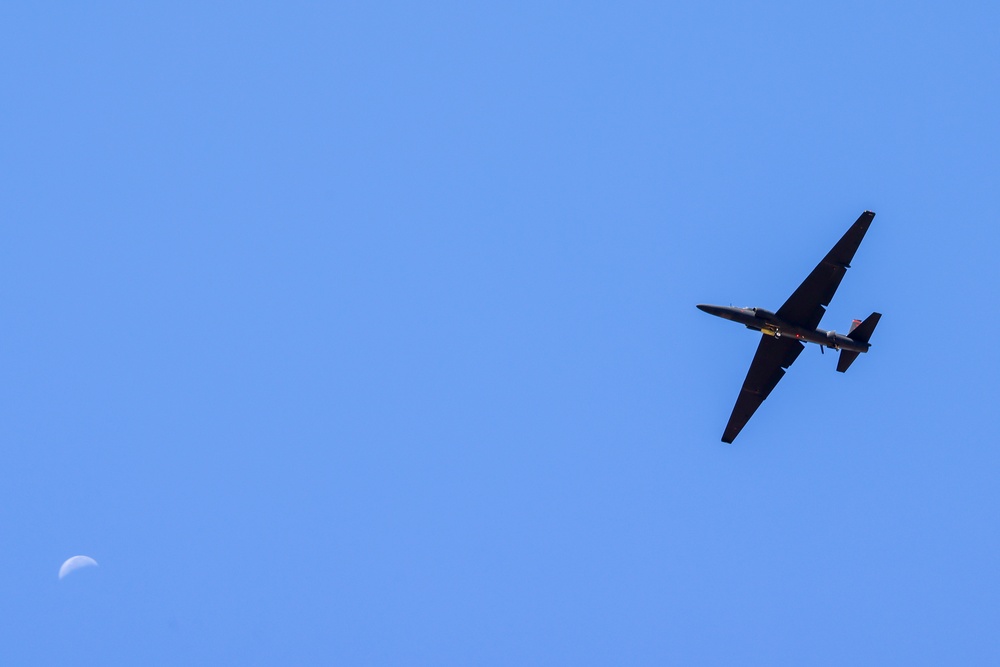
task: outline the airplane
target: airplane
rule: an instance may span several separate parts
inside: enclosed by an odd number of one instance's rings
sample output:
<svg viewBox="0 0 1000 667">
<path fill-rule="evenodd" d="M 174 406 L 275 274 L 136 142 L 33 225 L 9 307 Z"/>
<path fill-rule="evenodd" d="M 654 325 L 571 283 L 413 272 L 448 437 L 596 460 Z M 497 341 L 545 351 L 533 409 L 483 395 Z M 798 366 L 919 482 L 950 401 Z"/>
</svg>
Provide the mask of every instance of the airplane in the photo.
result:
<svg viewBox="0 0 1000 667">
<path fill-rule="evenodd" d="M 697 306 L 700 310 L 744 325 L 763 334 L 722 438 L 723 442 L 731 444 L 804 348 L 804 342 L 819 344 L 821 352 L 825 348 L 841 350 L 836 371 L 845 372 L 858 356 L 870 349 L 869 340 L 882 315 L 874 311 L 865 321 L 854 320 L 847 335 L 817 328 L 850 264 L 875 215 L 872 211 L 865 211 L 802 283 L 776 312 L 758 308 L 740 308 L 701 304 Z"/>
</svg>

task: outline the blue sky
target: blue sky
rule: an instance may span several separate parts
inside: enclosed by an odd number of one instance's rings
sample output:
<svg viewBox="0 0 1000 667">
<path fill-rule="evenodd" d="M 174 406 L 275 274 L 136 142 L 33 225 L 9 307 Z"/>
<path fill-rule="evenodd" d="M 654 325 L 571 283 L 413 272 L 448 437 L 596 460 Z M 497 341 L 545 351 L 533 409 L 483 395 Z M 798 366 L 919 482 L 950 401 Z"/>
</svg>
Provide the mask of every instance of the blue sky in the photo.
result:
<svg viewBox="0 0 1000 667">
<path fill-rule="evenodd" d="M 3 464 L 0 468 L 0 664 L 166 665 L 995 664 L 1000 657 L 997 405 L 999 157 L 998 10 L 979 4 L 848 3 L 835 6 L 636 3 L 329 3 L 19 4 L 0 10 L 3 143 L 0 258 Z M 852 318 L 884 312 L 870 352 L 841 376 L 834 356 L 808 348 L 732 447 L 718 442 L 758 340 L 753 333 L 695 310 L 703 302 L 777 308 L 864 209 L 878 214 L 821 326 L 846 331 Z M 80 553 L 102 564 L 57 580 L 59 564 Z"/>
</svg>

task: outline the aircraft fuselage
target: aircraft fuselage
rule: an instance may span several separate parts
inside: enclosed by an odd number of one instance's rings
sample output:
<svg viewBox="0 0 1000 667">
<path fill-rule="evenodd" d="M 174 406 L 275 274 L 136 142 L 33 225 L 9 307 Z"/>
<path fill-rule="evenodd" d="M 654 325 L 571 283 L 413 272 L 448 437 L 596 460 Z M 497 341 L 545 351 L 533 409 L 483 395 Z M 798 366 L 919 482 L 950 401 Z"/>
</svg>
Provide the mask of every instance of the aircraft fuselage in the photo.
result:
<svg viewBox="0 0 1000 667">
<path fill-rule="evenodd" d="M 827 348 L 865 353 L 870 349 L 870 343 L 857 341 L 836 332 L 819 329 L 808 329 L 785 322 L 773 312 L 760 308 L 743 308 L 702 304 L 697 306 L 701 311 L 726 319 L 743 324 L 747 327 L 778 338 L 786 337 L 804 342 L 811 342 Z"/>
</svg>

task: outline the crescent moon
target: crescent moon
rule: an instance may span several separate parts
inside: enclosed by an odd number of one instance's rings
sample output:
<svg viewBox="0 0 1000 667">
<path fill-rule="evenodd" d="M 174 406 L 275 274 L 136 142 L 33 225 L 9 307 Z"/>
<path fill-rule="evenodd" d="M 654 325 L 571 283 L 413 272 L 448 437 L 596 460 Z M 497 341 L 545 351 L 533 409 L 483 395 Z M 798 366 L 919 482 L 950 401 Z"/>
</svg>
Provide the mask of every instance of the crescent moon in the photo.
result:
<svg viewBox="0 0 1000 667">
<path fill-rule="evenodd" d="M 88 567 L 99 567 L 98 563 L 93 558 L 83 555 L 77 555 L 66 560 L 61 566 L 59 570 L 59 579 L 61 579 L 78 569 Z"/>
</svg>

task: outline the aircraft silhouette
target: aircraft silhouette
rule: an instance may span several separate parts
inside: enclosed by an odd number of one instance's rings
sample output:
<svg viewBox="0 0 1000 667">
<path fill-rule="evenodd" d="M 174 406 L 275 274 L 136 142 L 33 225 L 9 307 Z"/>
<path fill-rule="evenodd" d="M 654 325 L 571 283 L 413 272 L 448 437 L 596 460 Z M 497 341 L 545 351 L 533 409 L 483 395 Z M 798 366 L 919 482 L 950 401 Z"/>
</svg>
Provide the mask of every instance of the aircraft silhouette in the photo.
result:
<svg viewBox="0 0 1000 667">
<path fill-rule="evenodd" d="M 737 308 L 702 304 L 697 307 L 707 313 L 740 323 L 763 334 L 722 438 L 722 442 L 731 443 L 774 388 L 804 348 L 803 342 L 809 342 L 841 351 L 836 371 L 845 372 L 859 354 L 870 350 L 869 340 L 881 316 L 877 311 L 863 321 L 854 320 L 847 336 L 817 327 L 848 268 L 875 215 L 866 210 L 802 283 L 776 312 L 758 308 Z"/>
</svg>

